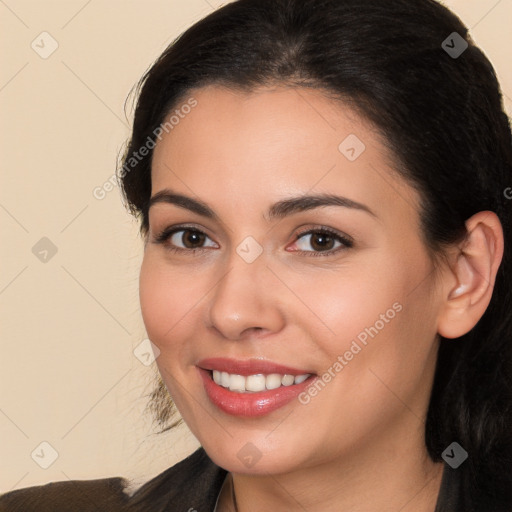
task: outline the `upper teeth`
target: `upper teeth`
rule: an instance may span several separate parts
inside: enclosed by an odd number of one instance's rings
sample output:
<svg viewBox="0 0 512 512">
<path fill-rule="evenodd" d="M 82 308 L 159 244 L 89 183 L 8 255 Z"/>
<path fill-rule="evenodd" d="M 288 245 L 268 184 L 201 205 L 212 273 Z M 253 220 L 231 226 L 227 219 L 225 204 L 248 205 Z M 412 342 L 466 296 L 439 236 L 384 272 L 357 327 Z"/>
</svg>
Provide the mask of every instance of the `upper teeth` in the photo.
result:
<svg viewBox="0 0 512 512">
<path fill-rule="evenodd" d="M 286 386 L 303 383 L 311 374 L 306 374 L 294 376 L 293 375 L 271 374 L 266 375 L 260 374 L 245 376 L 223 372 L 217 370 L 213 370 L 213 379 L 215 383 L 236 392 L 258 392 L 267 389 L 269 390 L 279 388 L 281 385 Z"/>
</svg>

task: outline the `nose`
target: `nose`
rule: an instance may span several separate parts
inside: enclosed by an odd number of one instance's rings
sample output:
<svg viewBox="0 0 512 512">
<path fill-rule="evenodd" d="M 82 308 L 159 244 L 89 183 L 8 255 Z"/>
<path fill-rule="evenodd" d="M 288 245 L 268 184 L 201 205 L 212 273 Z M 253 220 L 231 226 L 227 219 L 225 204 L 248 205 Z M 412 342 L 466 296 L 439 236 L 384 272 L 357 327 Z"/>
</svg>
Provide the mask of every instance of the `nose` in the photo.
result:
<svg viewBox="0 0 512 512">
<path fill-rule="evenodd" d="M 281 288 L 282 284 L 269 269 L 263 254 L 250 264 L 244 261 L 235 251 L 229 260 L 226 271 L 210 296 L 208 312 L 208 319 L 209 325 L 220 333 L 224 338 L 232 340 L 241 340 L 253 336 L 261 336 L 271 333 L 279 332 L 284 326 L 285 316 L 282 310 L 282 302 L 277 295 L 284 292 Z"/>
</svg>

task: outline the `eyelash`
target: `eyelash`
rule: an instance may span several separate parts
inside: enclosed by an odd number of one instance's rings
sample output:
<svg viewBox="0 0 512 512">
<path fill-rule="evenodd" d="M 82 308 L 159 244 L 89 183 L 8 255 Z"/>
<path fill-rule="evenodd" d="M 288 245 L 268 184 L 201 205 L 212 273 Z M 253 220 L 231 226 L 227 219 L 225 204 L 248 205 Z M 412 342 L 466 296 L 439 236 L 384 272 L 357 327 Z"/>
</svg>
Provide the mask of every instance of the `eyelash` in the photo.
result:
<svg viewBox="0 0 512 512">
<path fill-rule="evenodd" d="M 321 234 L 328 235 L 332 237 L 343 244 L 343 246 L 325 251 L 294 251 L 314 257 L 323 256 L 330 256 L 335 254 L 342 250 L 345 250 L 353 247 L 353 241 L 347 237 L 329 228 L 323 226 L 298 233 L 295 242 L 306 235 L 315 234 Z M 183 231 L 187 231 L 202 234 L 209 238 L 204 232 L 192 226 L 183 225 L 165 229 L 159 234 L 155 236 L 154 243 L 159 244 L 166 245 L 166 249 L 176 253 L 187 252 L 195 254 L 210 249 L 202 248 L 188 249 L 174 246 L 167 243 L 168 239 L 178 232 Z"/>
</svg>

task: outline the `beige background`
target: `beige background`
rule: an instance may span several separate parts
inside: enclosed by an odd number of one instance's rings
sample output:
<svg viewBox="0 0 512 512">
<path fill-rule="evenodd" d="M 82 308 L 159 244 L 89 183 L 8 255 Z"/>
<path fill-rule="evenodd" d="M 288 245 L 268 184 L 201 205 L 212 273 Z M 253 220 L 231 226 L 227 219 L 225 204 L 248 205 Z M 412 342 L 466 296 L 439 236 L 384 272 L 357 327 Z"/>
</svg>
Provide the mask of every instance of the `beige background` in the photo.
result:
<svg viewBox="0 0 512 512">
<path fill-rule="evenodd" d="M 108 181 L 114 171 L 118 153 L 129 134 L 130 108 L 126 118 L 123 103 L 133 85 L 175 36 L 224 2 L 209 0 L 72 0 L 68 1 L 0 0 L 0 36 L 3 49 L 0 70 L 1 146 L 0 226 L 2 235 L 0 274 L 1 347 L 0 372 L 0 492 L 56 480 L 127 476 L 139 482 L 152 477 L 192 452 L 199 445 L 184 426 L 171 435 L 155 436 L 149 416 L 143 414 L 155 370 L 154 364 L 145 367 L 132 352 L 146 338 L 138 304 L 138 271 L 143 251 L 136 224 L 123 208 L 117 187 L 98 200 L 92 190 Z M 511 31 L 512 0 L 452 0 L 447 3 L 471 29 L 472 36 L 495 65 L 505 94 L 508 113 L 512 113 Z M 31 249 L 45 236 L 57 247 L 57 254 L 34 254 Z M 40 442 L 48 442 L 59 455 L 46 470 L 39 466 L 51 463 L 52 451 Z M 57 43 L 58 49 L 45 59 L 39 55 L 49 50 Z"/>
</svg>

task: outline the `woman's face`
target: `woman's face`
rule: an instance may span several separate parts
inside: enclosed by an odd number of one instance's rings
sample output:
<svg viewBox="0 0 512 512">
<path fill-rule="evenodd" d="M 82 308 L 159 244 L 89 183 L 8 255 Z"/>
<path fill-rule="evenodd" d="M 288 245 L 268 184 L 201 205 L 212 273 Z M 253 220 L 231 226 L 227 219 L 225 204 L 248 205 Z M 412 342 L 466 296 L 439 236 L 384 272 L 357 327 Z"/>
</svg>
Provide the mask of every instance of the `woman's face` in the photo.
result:
<svg viewBox="0 0 512 512">
<path fill-rule="evenodd" d="M 149 209 L 149 231 L 140 277 L 141 308 L 148 336 L 161 352 L 156 361 L 161 375 L 184 420 L 215 463 L 231 471 L 250 473 L 278 473 L 329 462 L 368 459 L 379 449 L 391 452 L 401 444 L 424 448 L 424 422 L 435 368 L 437 320 L 441 302 L 429 258 L 420 233 L 417 193 L 392 171 L 389 155 L 373 129 L 348 108 L 323 96 L 320 91 L 279 87 L 244 93 L 212 86 L 194 91 L 188 109 L 177 104 L 173 120 L 154 150 L 152 169 L 152 196 L 166 193 L 189 197 L 188 203 L 163 194 Z M 328 195 L 342 198 L 327 205 L 315 200 L 299 202 L 300 197 Z M 221 385 L 212 381 L 213 368 L 220 372 Z M 156 238 L 167 229 L 168 239 L 157 244 Z M 190 207 L 192 201 L 200 202 L 203 208 Z M 311 375 L 304 383 L 296 376 Z"/>
</svg>

